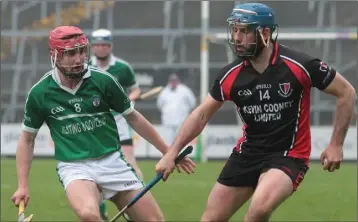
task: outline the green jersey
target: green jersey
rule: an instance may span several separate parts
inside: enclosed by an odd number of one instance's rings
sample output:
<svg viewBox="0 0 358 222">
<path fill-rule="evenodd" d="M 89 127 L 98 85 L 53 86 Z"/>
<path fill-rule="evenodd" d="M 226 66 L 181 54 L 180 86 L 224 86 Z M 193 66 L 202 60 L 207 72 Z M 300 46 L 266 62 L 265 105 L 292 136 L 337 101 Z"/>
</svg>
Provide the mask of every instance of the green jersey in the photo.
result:
<svg viewBox="0 0 358 222">
<path fill-rule="evenodd" d="M 127 62 L 111 54 L 109 60 L 109 62 L 108 66 L 102 69 L 114 76 L 123 88 L 124 88 L 126 93 L 128 93 L 128 90 L 134 87 L 138 87 L 138 83 L 136 81 L 135 74 L 133 69 L 131 65 Z M 102 68 L 98 67 L 97 60 L 95 56 L 94 55 L 91 59 L 89 64 L 100 69 Z M 113 112 L 114 116 L 115 115 L 119 114 L 117 112 Z"/>
<path fill-rule="evenodd" d="M 30 132 L 36 133 L 45 121 L 48 127 L 55 145 L 55 159 L 62 161 L 69 161 L 100 157 L 120 149 L 120 142 L 115 121 L 113 116 L 110 111 L 115 110 L 123 115 L 127 115 L 134 110 L 133 106 L 127 95 L 121 86 L 115 78 L 107 72 L 98 70 L 97 68 L 89 66 L 88 72 L 74 89 L 70 89 L 62 85 L 56 69 L 45 74 L 30 90 L 26 101 L 24 118 L 23 129 Z"/>
</svg>

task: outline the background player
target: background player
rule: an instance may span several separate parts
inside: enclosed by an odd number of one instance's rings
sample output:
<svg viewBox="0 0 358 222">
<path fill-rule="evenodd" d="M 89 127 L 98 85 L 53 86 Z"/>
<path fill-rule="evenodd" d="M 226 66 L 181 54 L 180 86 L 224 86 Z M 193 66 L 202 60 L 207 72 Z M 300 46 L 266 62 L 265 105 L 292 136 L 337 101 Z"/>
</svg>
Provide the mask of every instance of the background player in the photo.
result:
<svg viewBox="0 0 358 222">
<path fill-rule="evenodd" d="M 16 156 L 18 180 L 18 188 L 11 199 L 17 206 L 22 198 L 27 206 L 29 199 L 28 178 L 33 155 L 36 134 L 45 121 L 49 128 L 55 145 L 55 159 L 58 160 L 57 171 L 60 180 L 65 189 L 68 200 L 72 208 L 81 221 L 101 221 L 99 209 L 99 204 L 102 198 L 109 199 L 115 203 L 117 207 L 121 208 L 133 198 L 143 186 L 142 180 L 138 177 L 133 169 L 125 160 L 122 153 L 116 125 L 114 118 L 110 111 L 112 109 L 123 115 L 136 132 L 151 143 L 164 154 L 167 150 L 167 146 L 149 122 L 138 112 L 134 108 L 126 93 L 115 78 L 109 74 L 87 65 L 89 57 L 89 46 L 88 39 L 79 28 L 71 26 L 61 26 L 51 31 L 49 35 L 49 45 L 53 69 L 43 76 L 29 91 L 25 107 L 23 130 L 19 138 Z M 129 209 L 128 213 L 134 220 L 143 221 L 154 221 L 163 220 L 163 216 L 153 197 L 148 193 Z M 186 166 L 184 170 L 191 170 L 193 162 L 186 158 L 183 162 Z"/>
<path fill-rule="evenodd" d="M 201 221 L 227 221 L 252 196 L 252 200 L 243 221 L 268 221 L 273 211 L 295 191 L 302 180 L 309 167 L 308 163 L 311 150 L 310 131 L 310 89 L 314 87 L 337 98 L 336 114 L 332 137 L 328 146 L 322 153 L 321 158 L 323 169 L 332 172 L 339 169 L 342 159 L 344 141 L 354 109 L 355 90 L 351 84 L 334 69 L 318 59 L 278 44 L 272 35 L 277 26 L 274 20 L 274 11 L 266 5 L 258 3 L 237 4 L 228 20 L 230 33 L 230 43 L 238 59 L 221 70 L 212 87 L 210 93 L 200 106 L 196 108 L 183 124 L 170 150 L 159 162 L 156 167 L 157 171 L 165 173 L 165 179 L 173 170 L 174 159 L 184 145 L 188 143 L 199 134 L 213 115 L 218 111 L 225 101 L 232 101 L 237 105 L 239 113 L 244 123 L 243 136 L 238 142 L 211 192 L 204 212 Z"/>
<path fill-rule="evenodd" d="M 128 96 L 131 101 L 135 101 L 140 95 L 141 91 L 137 82 L 134 71 L 129 63 L 117 57 L 112 53 L 113 45 L 113 37 L 111 31 L 106 29 L 99 29 L 92 32 L 91 39 L 91 46 L 93 55 L 90 61 L 90 65 L 94 66 L 100 69 L 108 72 L 114 76 L 128 94 Z M 134 154 L 132 133 L 130 128 L 125 119 L 120 113 L 113 111 L 114 118 L 115 118 L 122 148 L 125 158 L 135 170 L 139 177 L 143 179 L 142 173 L 136 161 Z M 107 217 L 105 202 L 103 202 L 100 207 L 101 214 L 103 218 Z"/>
</svg>

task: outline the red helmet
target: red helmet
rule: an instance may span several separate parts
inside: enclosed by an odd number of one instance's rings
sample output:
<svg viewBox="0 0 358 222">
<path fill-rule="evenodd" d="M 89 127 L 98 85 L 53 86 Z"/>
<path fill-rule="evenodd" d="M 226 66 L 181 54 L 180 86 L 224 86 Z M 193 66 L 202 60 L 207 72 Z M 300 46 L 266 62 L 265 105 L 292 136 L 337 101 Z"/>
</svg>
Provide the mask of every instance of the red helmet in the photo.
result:
<svg viewBox="0 0 358 222">
<path fill-rule="evenodd" d="M 50 31 L 49 36 L 49 40 L 48 42 L 50 50 L 51 60 L 53 62 L 53 66 L 56 65 L 65 75 L 70 76 L 79 76 L 77 75 L 73 75 L 77 73 L 72 73 L 69 71 L 65 71 L 63 67 L 69 67 L 71 66 L 60 66 L 58 63 L 58 59 L 62 57 L 66 51 L 70 51 L 76 49 L 84 48 L 88 51 L 89 42 L 88 39 L 81 29 L 77 27 L 73 26 L 60 26 Z M 89 52 L 88 52 L 87 59 L 83 62 L 87 63 L 89 59 Z M 87 67 L 84 67 L 83 73 L 83 74 L 87 71 Z M 87 66 L 87 64 L 84 65 Z"/>
<path fill-rule="evenodd" d="M 60 56 L 63 52 L 63 51 L 67 49 L 71 49 L 82 46 L 86 46 L 88 44 L 88 40 L 86 36 L 83 32 L 82 30 L 77 27 L 73 26 L 60 26 L 49 32 L 49 44 L 51 55 L 52 57 L 56 50 L 59 55 L 56 56 Z"/>
</svg>

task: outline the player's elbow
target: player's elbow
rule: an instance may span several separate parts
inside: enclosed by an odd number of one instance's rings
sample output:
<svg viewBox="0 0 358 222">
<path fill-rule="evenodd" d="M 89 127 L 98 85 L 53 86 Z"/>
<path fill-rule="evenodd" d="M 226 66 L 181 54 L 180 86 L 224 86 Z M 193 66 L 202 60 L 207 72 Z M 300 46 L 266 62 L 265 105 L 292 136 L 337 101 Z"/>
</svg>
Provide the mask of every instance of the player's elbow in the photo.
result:
<svg viewBox="0 0 358 222">
<path fill-rule="evenodd" d="M 345 87 L 342 87 L 341 92 L 337 98 L 337 106 L 342 108 L 346 110 L 347 114 L 348 113 L 354 112 L 354 104 L 357 98 L 356 92 L 354 88 L 351 84 L 347 83 Z"/>
<path fill-rule="evenodd" d="M 351 94 L 354 98 L 354 100 L 357 96 L 355 88 L 354 89 L 353 85 L 350 84 L 349 91 L 348 89 L 350 96 Z"/>
<path fill-rule="evenodd" d="M 332 82 L 325 90 L 326 93 L 333 95 L 340 101 L 347 103 L 354 102 L 356 94 L 355 90 L 351 83 L 344 78 L 341 74 L 337 73 L 335 78 L 334 78 Z"/>
<path fill-rule="evenodd" d="M 345 88 L 344 88 L 342 97 L 348 101 L 346 102 L 349 102 L 354 103 L 355 100 L 357 95 L 356 96 L 356 92 L 353 86 L 349 83 L 348 83 Z"/>
<path fill-rule="evenodd" d="M 36 134 L 31 133 L 24 131 L 20 134 L 18 141 L 16 153 L 17 158 L 22 157 L 23 157 L 26 159 L 33 156 L 35 141 Z"/>
</svg>

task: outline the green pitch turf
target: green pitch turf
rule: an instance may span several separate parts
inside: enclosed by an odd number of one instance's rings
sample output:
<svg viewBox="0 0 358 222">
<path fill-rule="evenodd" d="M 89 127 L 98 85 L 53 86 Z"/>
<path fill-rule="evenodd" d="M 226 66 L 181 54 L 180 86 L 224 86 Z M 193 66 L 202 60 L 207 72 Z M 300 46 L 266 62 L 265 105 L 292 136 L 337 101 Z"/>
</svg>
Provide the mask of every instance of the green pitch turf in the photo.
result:
<svg viewBox="0 0 358 222">
<path fill-rule="evenodd" d="M 356 221 L 357 217 L 357 165 L 350 163 L 344 163 L 340 170 L 334 173 L 324 172 L 319 164 L 313 164 L 305 179 L 296 193 L 273 214 L 272 221 Z M 152 192 L 161 207 L 167 221 L 199 221 L 207 200 L 208 195 L 224 162 L 210 162 L 203 164 L 198 164 L 194 175 L 189 175 L 174 173 L 166 183 L 160 182 L 152 188 Z M 34 160 L 30 176 L 30 191 L 31 199 L 27 211 L 34 214 L 33 221 L 79 221 L 69 207 L 55 170 L 55 160 Z M 17 186 L 15 159 L 2 159 L 1 164 L 1 221 L 15 221 L 17 217 L 17 210 L 11 202 L 11 197 Z M 140 161 L 140 166 L 147 182 L 155 176 L 154 167 L 156 161 Z M 248 205 L 245 205 L 240 211 L 235 214 L 231 221 L 241 221 Z M 112 203 L 108 202 L 109 214 L 112 218 L 117 212 Z"/>
</svg>

